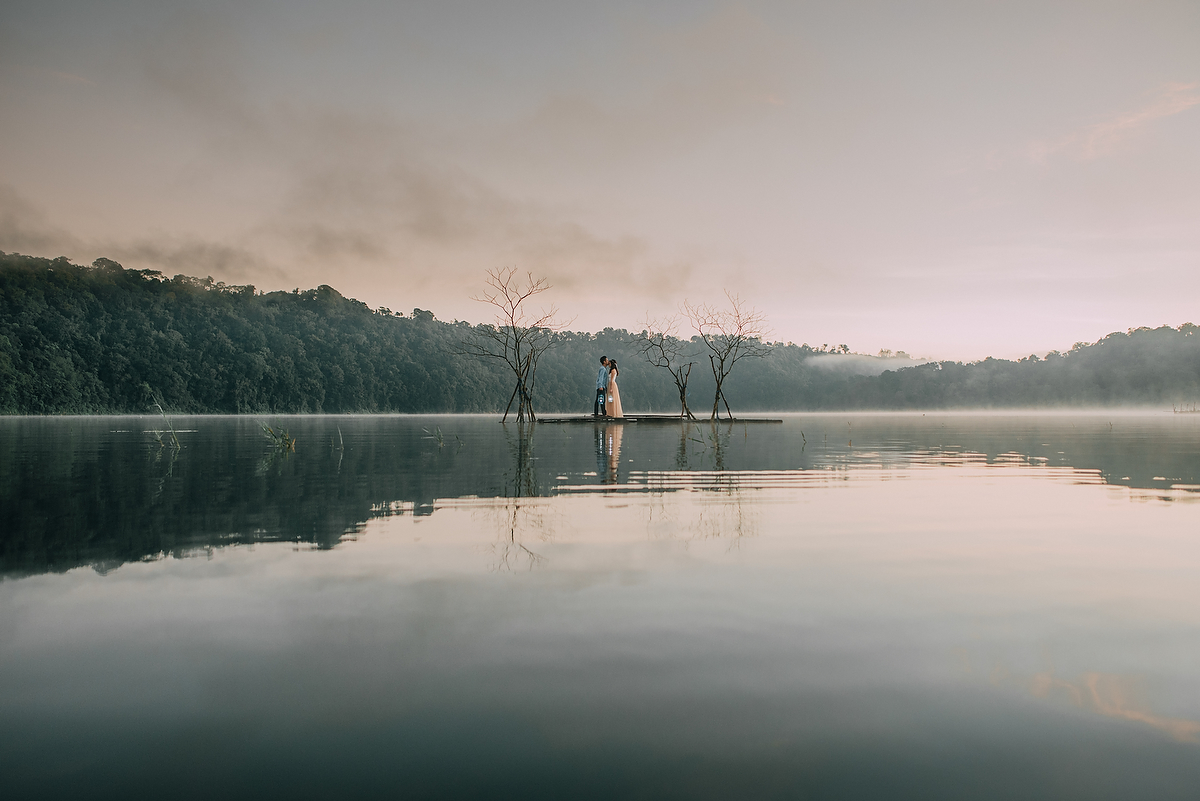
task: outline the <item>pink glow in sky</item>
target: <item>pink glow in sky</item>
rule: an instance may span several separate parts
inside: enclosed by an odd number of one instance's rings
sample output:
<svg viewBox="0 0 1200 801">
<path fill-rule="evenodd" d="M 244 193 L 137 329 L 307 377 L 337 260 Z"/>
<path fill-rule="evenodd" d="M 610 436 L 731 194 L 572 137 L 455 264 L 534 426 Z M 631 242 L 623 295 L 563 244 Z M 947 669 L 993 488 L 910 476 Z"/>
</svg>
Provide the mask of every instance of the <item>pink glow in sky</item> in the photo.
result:
<svg viewBox="0 0 1200 801">
<path fill-rule="evenodd" d="M 87 262 L 102 256 L 135 266 L 284 290 L 326 283 L 373 306 L 431 309 L 441 319 L 483 320 L 487 311 L 471 301 L 487 269 L 512 265 L 550 276 L 555 301 L 578 329 L 633 328 L 684 300 L 716 301 L 728 287 L 767 313 L 777 339 L 963 359 L 1040 353 L 1130 327 L 1200 321 L 1200 3 L 834 3 L 363 3 L 61 2 L 6 2 L 0 30 L 0 249 Z"/>
</svg>

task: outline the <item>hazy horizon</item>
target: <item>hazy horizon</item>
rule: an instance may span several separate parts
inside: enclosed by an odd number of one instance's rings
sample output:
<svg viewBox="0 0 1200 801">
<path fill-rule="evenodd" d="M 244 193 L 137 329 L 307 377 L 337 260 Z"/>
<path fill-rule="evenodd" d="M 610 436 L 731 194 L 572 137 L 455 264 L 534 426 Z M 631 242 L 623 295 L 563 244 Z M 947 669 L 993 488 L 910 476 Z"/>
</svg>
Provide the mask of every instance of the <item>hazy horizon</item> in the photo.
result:
<svg viewBox="0 0 1200 801">
<path fill-rule="evenodd" d="M 472 302 L 488 269 L 510 266 L 546 275 L 573 330 L 638 329 L 645 315 L 670 313 L 682 300 L 717 301 L 726 287 L 768 314 L 774 340 L 965 361 L 1038 355 L 1127 329 L 1196 322 L 1194 299 L 1200 286 L 1200 6 L 1187 3 L 918 4 L 852 3 L 469 4 L 119 2 L 101 5 L 76 2 L 10 2 L 0 25 L 0 250 L 89 262 L 104 256 L 127 266 L 286 290 L 327 284 L 374 307 L 431 309 L 442 320 L 488 321 L 487 308 Z"/>
</svg>

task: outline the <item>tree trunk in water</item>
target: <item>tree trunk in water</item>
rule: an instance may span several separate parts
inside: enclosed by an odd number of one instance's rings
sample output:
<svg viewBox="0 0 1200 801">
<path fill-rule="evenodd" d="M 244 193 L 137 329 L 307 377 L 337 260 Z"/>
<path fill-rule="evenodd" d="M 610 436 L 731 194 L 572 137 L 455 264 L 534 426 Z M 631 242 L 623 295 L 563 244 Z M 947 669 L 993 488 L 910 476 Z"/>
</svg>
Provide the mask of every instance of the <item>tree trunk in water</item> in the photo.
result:
<svg viewBox="0 0 1200 801">
<path fill-rule="evenodd" d="M 686 384 L 677 384 L 677 388 L 679 393 L 681 405 L 681 418 L 691 419 L 695 419 L 695 417 L 688 406 L 686 398 Z"/>
<path fill-rule="evenodd" d="M 515 399 L 520 388 L 520 383 L 518 382 L 514 389 L 507 406 L 503 417 L 501 422 L 506 422 L 509 413 L 514 399 Z"/>
<path fill-rule="evenodd" d="M 520 395 L 518 405 L 517 419 L 520 423 L 526 419 L 536 423 L 536 417 L 533 408 L 531 395 L 525 387 L 523 382 L 519 382 L 515 393 Z"/>
<path fill-rule="evenodd" d="M 696 419 L 688 406 L 687 401 L 687 389 L 688 381 L 690 376 L 691 364 L 686 365 L 686 366 L 670 370 L 676 385 L 679 394 L 681 405 L 681 418 L 690 419 Z"/>
</svg>

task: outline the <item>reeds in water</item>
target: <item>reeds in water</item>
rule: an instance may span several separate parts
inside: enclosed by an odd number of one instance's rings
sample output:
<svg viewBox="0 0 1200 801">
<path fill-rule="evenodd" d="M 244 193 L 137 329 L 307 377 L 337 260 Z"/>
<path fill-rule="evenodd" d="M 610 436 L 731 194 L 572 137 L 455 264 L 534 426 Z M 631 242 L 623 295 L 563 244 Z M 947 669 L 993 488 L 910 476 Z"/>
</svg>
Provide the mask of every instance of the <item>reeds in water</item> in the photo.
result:
<svg viewBox="0 0 1200 801">
<path fill-rule="evenodd" d="M 297 439 L 289 434 L 288 430 L 284 428 L 276 428 L 264 423 L 260 423 L 264 436 L 267 437 L 278 451 L 283 451 L 294 452 L 295 450 Z"/>
</svg>

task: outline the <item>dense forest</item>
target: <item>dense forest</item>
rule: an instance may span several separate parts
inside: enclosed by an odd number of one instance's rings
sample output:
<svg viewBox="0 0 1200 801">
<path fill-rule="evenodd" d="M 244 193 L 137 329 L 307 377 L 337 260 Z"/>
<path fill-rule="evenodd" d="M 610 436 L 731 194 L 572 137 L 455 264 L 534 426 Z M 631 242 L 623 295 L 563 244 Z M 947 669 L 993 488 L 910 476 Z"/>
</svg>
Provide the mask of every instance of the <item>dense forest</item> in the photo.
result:
<svg viewBox="0 0 1200 801">
<path fill-rule="evenodd" d="M 170 278 L 151 270 L 130 270 L 103 258 L 86 267 L 68 261 L 0 253 L 0 414 L 36 414 L 145 412 L 157 397 L 168 411 L 183 413 L 497 412 L 505 407 L 514 386 L 503 366 L 463 356 L 461 344 L 476 330 L 466 322 L 439 322 L 429 310 L 402 314 L 346 298 L 327 285 L 305 291 L 269 292 L 180 275 Z M 764 358 L 741 361 L 725 388 L 731 405 L 742 410 L 927 409 L 1191 404 L 1200 401 L 1200 339 L 1191 323 L 1110 334 L 1094 344 L 1077 343 L 1069 351 L 1024 359 L 918 363 L 905 358 L 872 357 L 788 343 L 773 343 Z M 598 334 L 560 332 L 538 367 L 533 399 L 539 412 L 590 412 L 597 359 L 602 353 L 619 360 L 626 408 L 632 411 L 678 412 L 678 396 L 667 373 L 638 358 L 635 333 L 607 328 Z M 711 405 L 713 382 L 699 357 L 690 390 L 693 410 Z"/>
</svg>

